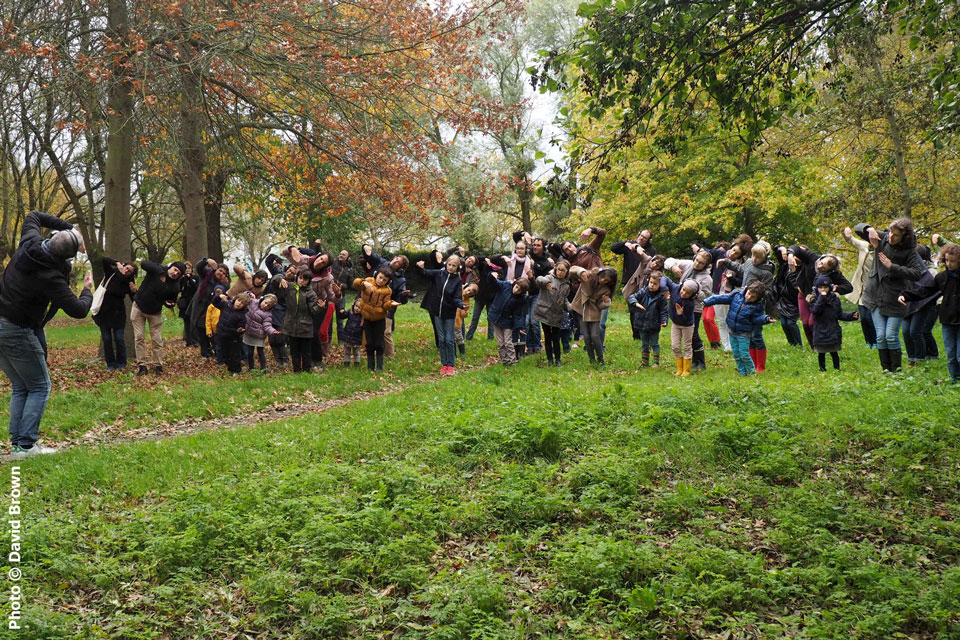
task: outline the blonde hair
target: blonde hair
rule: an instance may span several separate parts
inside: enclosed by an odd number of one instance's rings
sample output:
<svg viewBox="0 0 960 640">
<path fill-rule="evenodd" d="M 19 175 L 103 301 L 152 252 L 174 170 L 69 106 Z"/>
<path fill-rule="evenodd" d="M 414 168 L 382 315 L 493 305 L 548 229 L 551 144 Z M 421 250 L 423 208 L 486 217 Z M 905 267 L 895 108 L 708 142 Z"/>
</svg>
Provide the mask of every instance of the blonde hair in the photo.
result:
<svg viewBox="0 0 960 640">
<path fill-rule="evenodd" d="M 755 243 L 751 249 L 751 253 L 754 257 L 767 258 L 769 255 L 769 249 L 762 243 Z"/>
</svg>

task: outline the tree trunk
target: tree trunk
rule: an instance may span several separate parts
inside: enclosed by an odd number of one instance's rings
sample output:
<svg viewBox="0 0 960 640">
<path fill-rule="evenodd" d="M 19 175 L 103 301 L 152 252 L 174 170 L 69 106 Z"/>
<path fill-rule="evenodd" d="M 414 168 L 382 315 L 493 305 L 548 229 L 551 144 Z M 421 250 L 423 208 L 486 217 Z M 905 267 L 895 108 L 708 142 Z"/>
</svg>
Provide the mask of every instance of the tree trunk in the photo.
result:
<svg viewBox="0 0 960 640">
<path fill-rule="evenodd" d="M 204 203 L 208 249 L 208 257 L 212 258 L 221 264 L 224 258 L 223 254 L 221 232 L 221 218 L 223 202 L 223 196 L 227 181 L 227 172 L 221 167 L 214 171 L 208 171 L 204 176 Z M 200 257 L 190 255 L 187 259 L 194 260 Z"/>
<path fill-rule="evenodd" d="M 123 64 L 123 58 L 119 58 L 113 68 L 114 78 L 109 88 L 107 105 L 108 137 L 105 176 L 105 254 L 122 261 L 134 259 L 131 238 L 132 233 L 130 209 L 133 151 L 135 135 L 133 117 L 134 104 L 130 82 Z M 127 35 L 130 29 L 130 22 L 126 0 L 108 0 L 108 35 L 123 47 L 127 47 Z"/>
<path fill-rule="evenodd" d="M 180 194 L 185 217 L 184 238 L 185 259 L 194 260 L 208 256 L 208 240 L 204 205 L 203 180 L 203 171 L 205 160 L 201 137 L 202 98 L 200 81 L 185 63 L 180 72 L 181 90 L 180 129 L 181 141 Z M 184 45 L 182 53 L 192 57 L 192 51 Z"/>
</svg>

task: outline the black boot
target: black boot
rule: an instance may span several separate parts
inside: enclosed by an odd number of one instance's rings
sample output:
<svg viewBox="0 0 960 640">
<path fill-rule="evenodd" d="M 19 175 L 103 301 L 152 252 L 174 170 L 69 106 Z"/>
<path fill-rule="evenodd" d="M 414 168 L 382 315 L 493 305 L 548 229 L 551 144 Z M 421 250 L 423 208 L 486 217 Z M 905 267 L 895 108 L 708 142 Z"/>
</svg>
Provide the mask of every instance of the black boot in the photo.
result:
<svg viewBox="0 0 960 640">
<path fill-rule="evenodd" d="M 897 372 L 901 371 L 902 361 L 902 349 L 888 349 L 889 365 L 889 372 Z"/>
<path fill-rule="evenodd" d="M 878 351 L 879 357 L 881 364 L 882 369 L 885 373 L 890 370 L 890 358 L 888 349 L 880 348 Z"/>
<path fill-rule="evenodd" d="M 701 371 L 706 369 L 705 360 L 705 354 L 703 349 L 693 352 L 692 363 L 691 370 L 697 371 Z"/>
<path fill-rule="evenodd" d="M 459 344 L 458 347 L 459 352 L 461 355 L 465 355 L 465 344 Z"/>
<path fill-rule="evenodd" d="M 368 370 L 374 371 L 376 366 L 376 360 L 374 354 L 367 354 L 367 362 Z"/>
<path fill-rule="evenodd" d="M 382 371 L 384 363 L 384 353 L 376 353 L 376 371 Z"/>
</svg>

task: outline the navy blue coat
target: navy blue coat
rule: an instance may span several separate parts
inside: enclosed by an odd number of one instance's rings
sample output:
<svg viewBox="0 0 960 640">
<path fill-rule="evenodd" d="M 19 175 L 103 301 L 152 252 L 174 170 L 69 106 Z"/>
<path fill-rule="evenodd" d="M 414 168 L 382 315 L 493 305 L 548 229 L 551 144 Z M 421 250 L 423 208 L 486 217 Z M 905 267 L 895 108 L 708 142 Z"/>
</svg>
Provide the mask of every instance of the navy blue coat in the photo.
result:
<svg viewBox="0 0 960 640">
<path fill-rule="evenodd" d="M 809 307 L 814 319 L 812 344 L 816 346 L 837 345 L 842 344 L 842 331 L 839 320 L 850 321 L 854 320 L 853 312 L 843 312 L 839 297 L 833 293 L 823 296 L 818 292 L 814 301 Z"/>
<path fill-rule="evenodd" d="M 647 286 L 639 291 L 627 297 L 627 301 L 630 306 L 633 328 L 639 331 L 646 332 L 659 331 L 662 324 L 666 324 L 668 317 L 668 303 L 665 293 L 662 288 L 655 292 L 651 292 Z M 637 309 L 634 305 L 640 303 L 646 310 Z"/>
</svg>

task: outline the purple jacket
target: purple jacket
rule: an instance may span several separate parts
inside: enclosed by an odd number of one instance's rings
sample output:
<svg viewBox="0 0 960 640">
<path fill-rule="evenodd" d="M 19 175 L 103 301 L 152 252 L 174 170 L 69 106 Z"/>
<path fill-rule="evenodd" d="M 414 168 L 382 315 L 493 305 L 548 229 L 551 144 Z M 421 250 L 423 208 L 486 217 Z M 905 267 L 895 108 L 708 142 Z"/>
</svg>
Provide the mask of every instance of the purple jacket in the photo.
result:
<svg viewBox="0 0 960 640">
<path fill-rule="evenodd" d="M 262 310 L 259 305 L 259 299 L 255 299 L 250 302 L 246 314 L 246 332 L 250 337 L 258 339 L 277 333 L 277 331 L 272 325 L 272 311 Z"/>
</svg>

